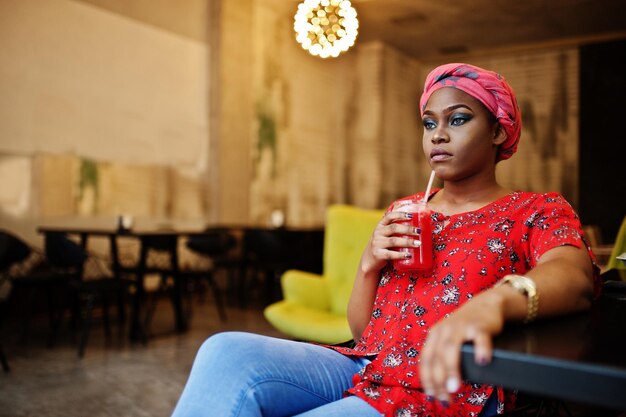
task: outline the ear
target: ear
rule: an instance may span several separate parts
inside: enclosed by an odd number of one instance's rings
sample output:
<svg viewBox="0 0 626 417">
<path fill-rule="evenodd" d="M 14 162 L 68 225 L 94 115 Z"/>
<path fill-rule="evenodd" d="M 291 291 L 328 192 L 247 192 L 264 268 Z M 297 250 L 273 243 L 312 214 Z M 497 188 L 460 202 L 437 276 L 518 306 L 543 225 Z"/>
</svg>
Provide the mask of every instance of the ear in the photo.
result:
<svg viewBox="0 0 626 417">
<path fill-rule="evenodd" d="M 500 123 L 496 123 L 492 141 L 495 146 L 498 146 L 505 142 L 508 137 L 508 134 Z"/>
</svg>

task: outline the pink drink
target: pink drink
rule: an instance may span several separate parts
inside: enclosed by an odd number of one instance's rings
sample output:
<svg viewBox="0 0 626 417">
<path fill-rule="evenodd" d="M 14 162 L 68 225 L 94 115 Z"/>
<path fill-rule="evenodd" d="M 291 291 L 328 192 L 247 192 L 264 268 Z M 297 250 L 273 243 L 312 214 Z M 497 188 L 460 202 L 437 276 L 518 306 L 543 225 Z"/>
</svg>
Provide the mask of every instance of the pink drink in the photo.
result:
<svg viewBox="0 0 626 417">
<path fill-rule="evenodd" d="M 407 202 L 398 211 L 413 213 L 413 217 L 404 221 L 399 222 L 422 230 L 419 236 L 410 235 L 405 237 L 412 239 L 419 239 L 422 244 L 418 247 L 397 248 L 401 253 L 410 253 L 413 257 L 406 259 L 400 259 L 394 260 L 394 265 L 396 269 L 400 271 L 413 270 L 428 270 L 432 269 L 433 263 L 432 236 L 432 219 L 431 217 L 432 211 L 422 204 L 411 202 Z"/>
</svg>

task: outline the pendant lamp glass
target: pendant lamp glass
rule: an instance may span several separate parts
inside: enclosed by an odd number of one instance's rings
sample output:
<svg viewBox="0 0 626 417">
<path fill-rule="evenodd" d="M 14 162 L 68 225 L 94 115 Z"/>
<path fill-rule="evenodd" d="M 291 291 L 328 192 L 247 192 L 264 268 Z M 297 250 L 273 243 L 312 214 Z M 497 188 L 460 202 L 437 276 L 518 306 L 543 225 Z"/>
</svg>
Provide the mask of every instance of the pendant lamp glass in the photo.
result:
<svg viewBox="0 0 626 417">
<path fill-rule="evenodd" d="M 358 32 L 359 24 L 356 11 L 349 0 L 304 0 L 299 6 L 294 18 L 294 30 L 296 34 L 296 39 L 301 45 L 306 50 L 312 55 L 323 58 L 336 57 L 354 45 Z"/>
</svg>

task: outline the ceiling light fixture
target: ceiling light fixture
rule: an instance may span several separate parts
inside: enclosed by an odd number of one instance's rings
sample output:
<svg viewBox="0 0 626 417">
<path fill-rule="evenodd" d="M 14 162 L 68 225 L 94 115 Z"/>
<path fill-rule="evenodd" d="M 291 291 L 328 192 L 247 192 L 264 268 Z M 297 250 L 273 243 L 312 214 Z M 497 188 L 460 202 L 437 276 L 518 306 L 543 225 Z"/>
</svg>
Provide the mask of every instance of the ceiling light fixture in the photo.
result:
<svg viewBox="0 0 626 417">
<path fill-rule="evenodd" d="M 312 55 L 323 58 L 336 57 L 354 45 L 358 32 L 359 24 L 356 11 L 349 0 L 304 0 L 298 7 L 294 20 L 294 30 L 296 34 L 296 39 L 301 45 L 306 50 Z"/>
</svg>

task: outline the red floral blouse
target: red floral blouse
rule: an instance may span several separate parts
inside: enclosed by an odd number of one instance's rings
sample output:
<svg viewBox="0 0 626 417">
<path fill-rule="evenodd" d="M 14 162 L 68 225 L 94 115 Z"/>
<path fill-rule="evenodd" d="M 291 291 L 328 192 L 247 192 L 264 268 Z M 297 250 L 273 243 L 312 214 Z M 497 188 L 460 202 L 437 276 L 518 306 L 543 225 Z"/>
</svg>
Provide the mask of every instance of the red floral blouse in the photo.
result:
<svg viewBox="0 0 626 417">
<path fill-rule="evenodd" d="M 356 395 L 365 400 L 387 417 L 448 416 L 478 416 L 495 387 L 487 385 L 465 383 L 453 397 L 448 408 L 443 408 L 438 401 L 429 401 L 421 389 L 419 374 L 420 352 L 431 326 L 477 294 L 491 287 L 506 274 L 524 274 L 536 265 L 539 258 L 548 250 L 563 245 L 571 245 L 579 248 L 583 245 L 581 225 L 578 216 L 564 198 L 556 193 L 541 194 L 526 192 L 514 192 L 478 210 L 449 216 L 434 212 L 433 243 L 435 260 L 433 271 L 404 273 L 396 271 L 390 262 L 382 271 L 370 321 L 361 338 L 354 348 L 333 348 L 345 354 L 356 356 L 374 356 L 372 362 L 352 378 L 354 386 L 346 393 Z M 502 388 L 497 388 L 498 414 L 509 408 L 513 399 L 506 399 Z M 595 280 L 596 294 L 600 288 L 600 278 L 596 272 Z M 418 193 L 416 198 L 423 198 L 423 193 Z"/>
</svg>

